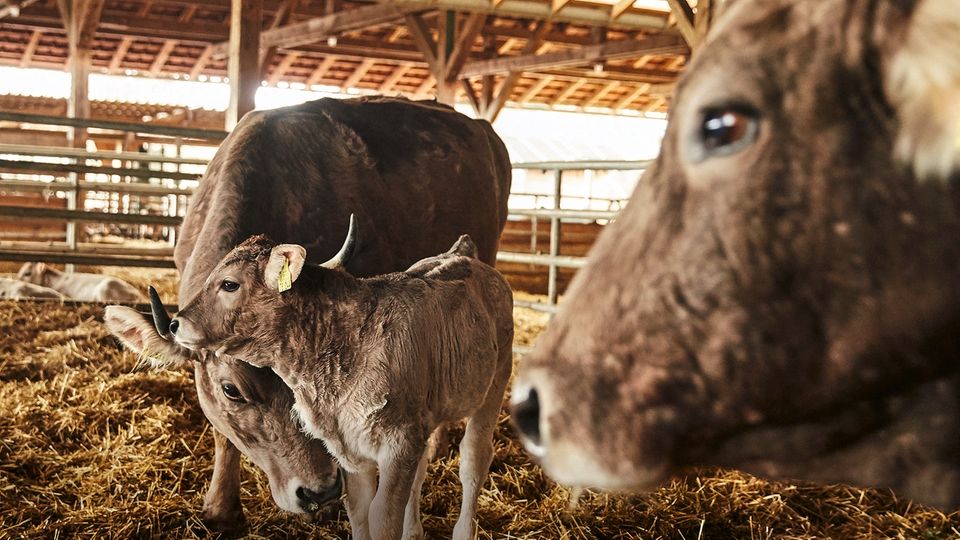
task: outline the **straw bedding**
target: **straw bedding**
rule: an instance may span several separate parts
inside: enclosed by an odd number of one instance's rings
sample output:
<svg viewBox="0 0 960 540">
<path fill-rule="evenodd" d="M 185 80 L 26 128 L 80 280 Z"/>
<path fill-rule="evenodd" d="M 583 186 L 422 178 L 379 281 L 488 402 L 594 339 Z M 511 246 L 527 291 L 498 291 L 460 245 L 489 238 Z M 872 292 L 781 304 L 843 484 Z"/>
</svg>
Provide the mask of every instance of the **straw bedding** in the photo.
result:
<svg viewBox="0 0 960 540">
<path fill-rule="evenodd" d="M 213 440 L 195 397 L 191 373 L 176 371 L 135 371 L 136 358 L 122 351 L 101 325 L 102 306 L 0 302 L 0 538 L 188 538 L 209 536 L 198 517 L 212 465 Z M 948 516 L 897 499 L 889 492 L 787 483 L 771 483 L 742 473 L 726 471 L 697 471 L 649 494 L 629 497 L 587 493 L 576 509 L 568 509 L 569 491 L 552 483 L 526 458 L 504 416 L 496 435 L 496 458 L 479 507 L 480 538 L 571 538 L 903 538 L 933 540 L 960 537 L 960 512 Z M 264 475 L 245 462 L 242 496 L 251 537 L 281 538 L 288 537 L 340 538 L 349 536 L 344 512 L 325 524 L 310 524 L 274 508 Z M 460 501 L 455 451 L 432 464 L 422 498 L 424 525 L 429 538 L 449 537 Z M 528 345 L 546 322 L 543 315 L 517 309 L 517 341 Z M 147 280 L 159 282 L 168 293 L 176 288 L 172 275 L 123 275 L 140 286 Z"/>
</svg>

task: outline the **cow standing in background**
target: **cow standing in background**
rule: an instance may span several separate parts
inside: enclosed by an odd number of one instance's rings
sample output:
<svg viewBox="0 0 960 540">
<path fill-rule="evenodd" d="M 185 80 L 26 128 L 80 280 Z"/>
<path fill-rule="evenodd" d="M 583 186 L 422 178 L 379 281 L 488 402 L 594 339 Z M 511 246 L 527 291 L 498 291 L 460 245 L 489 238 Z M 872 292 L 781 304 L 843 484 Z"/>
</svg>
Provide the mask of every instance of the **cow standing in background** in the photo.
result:
<svg viewBox="0 0 960 540">
<path fill-rule="evenodd" d="M 182 278 L 178 301 L 183 305 L 199 292 L 212 269 L 233 247 L 252 235 L 265 234 L 277 240 L 306 246 L 309 256 L 336 251 L 349 215 L 355 212 L 359 228 L 377 234 L 361 235 L 347 270 L 359 278 L 402 270 L 418 260 L 446 250 L 461 234 L 469 234 L 476 242 L 480 260 L 493 265 L 502 228 L 506 221 L 512 169 L 506 149 L 488 122 L 471 119 L 435 102 L 414 102 L 399 98 L 361 98 L 344 100 L 323 99 L 301 105 L 247 114 L 222 144 L 191 200 L 174 256 Z M 194 366 L 200 406 L 214 427 L 216 449 L 213 478 L 204 501 L 203 520 L 216 529 L 237 529 L 244 521 L 239 495 L 239 449 L 267 474 L 275 502 L 287 511 L 315 514 L 337 486 L 337 472 L 320 441 L 306 437 L 290 417 L 293 395 L 269 369 L 257 369 L 226 354 L 197 362 L 198 356 L 165 340 L 166 323 L 159 324 L 162 336 L 154 328 L 154 322 L 131 310 L 113 310 L 106 324 L 130 348 L 175 364 Z"/>
<path fill-rule="evenodd" d="M 181 347 L 230 355 L 275 371 L 294 392 L 295 409 L 307 433 L 322 440 L 346 473 L 348 510 L 353 536 L 359 539 L 423 538 L 418 501 L 429 457 L 428 440 L 439 425 L 469 417 L 460 449 L 463 501 L 453 538 L 463 540 L 474 538 L 477 500 L 493 456 L 492 436 L 512 367 L 512 292 L 500 273 L 476 259 L 476 246 L 464 235 L 447 253 L 420 261 L 406 272 L 359 280 L 342 271 L 352 239 L 349 235 L 343 251 L 322 266 L 305 265 L 306 251 L 299 245 L 277 245 L 262 237 L 253 237 L 229 253 L 209 277 L 200 293 L 180 311 L 169 327 Z"/>
<path fill-rule="evenodd" d="M 559 313 L 522 365 L 513 390 L 513 416 L 527 447 L 554 479 L 567 484 L 615 489 L 648 489 L 687 464 L 728 466 L 767 476 L 889 487 L 914 500 L 948 509 L 960 505 L 960 152 L 960 11 L 955 0 L 738 0 L 729 5 L 679 83 L 660 157 L 638 185 L 629 205 L 597 241 L 587 266 L 576 276 Z"/>
<path fill-rule="evenodd" d="M 17 279 L 54 290 L 71 299 L 86 302 L 141 303 L 146 302 L 146 298 L 134 287 L 121 279 L 101 274 L 81 273 L 67 273 L 51 268 L 43 262 L 25 263 L 18 272 Z"/>
</svg>

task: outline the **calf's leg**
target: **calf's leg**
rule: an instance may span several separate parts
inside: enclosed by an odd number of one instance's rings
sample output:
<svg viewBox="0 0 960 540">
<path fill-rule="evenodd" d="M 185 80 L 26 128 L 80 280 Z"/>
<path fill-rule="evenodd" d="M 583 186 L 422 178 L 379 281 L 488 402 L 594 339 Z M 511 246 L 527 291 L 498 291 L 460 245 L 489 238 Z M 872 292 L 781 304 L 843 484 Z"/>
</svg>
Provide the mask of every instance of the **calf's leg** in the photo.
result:
<svg viewBox="0 0 960 540">
<path fill-rule="evenodd" d="M 424 534 L 420 514 L 420 502 L 422 485 L 425 478 L 426 470 L 428 464 L 433 453 L 433 437 L 431 437 L 431 443 L 425 448 L 419 463 L 406 507 L 404 520 L 403 535 L 404 540 L 414 540 L 423 538 Z"/>
<path fill-rule="evenodd" d="M 387 451 L 379 464 L 379 483 L 376 494 L 370 506 L 369 521 L 371 535 L 374 540 L 398 540 L 402 537 L 405 511 L 426 445 L 426 438 L 401 437 L 401 442 L 393 452 Z"/>
<path fill-rule="evenodd" d="M 377 472 L 375 467 L 354 473 L 344 472 L 347 493 L 346 502 L 346 507 L 351 529 L 351 535 L 356 540 L 370 540 L 371 536 L 369 524 L 369 516 L 370 506 L 377 489 Z"/>
<path fill-rule="evenodd" d="M 480 409 L 468 419 L 465 432 L 460 444 L 461 460 L 459 474 L 463 490 L 461 510 L 452 535 L 453 540 L 470 540 L 477 534 L 475 521 L 478 498 L 491 464 L 493 455 L 493 446 L 492 441 L 494 432 L 512 367 L 512 361 L 508 347 L 506 361 L 501 360 L 496 378 L 490 388 Z"/>
<path fill-rule="evenodd" d="M 240 500 L 240 452 L 224 435 L 212 428 L 215 445 L 214 468 L 209 487 L 204 498 L 202 518 L 208 528 L 218 531 L 235 531 L 240 529 L 246 524 Z"/>
</svg>

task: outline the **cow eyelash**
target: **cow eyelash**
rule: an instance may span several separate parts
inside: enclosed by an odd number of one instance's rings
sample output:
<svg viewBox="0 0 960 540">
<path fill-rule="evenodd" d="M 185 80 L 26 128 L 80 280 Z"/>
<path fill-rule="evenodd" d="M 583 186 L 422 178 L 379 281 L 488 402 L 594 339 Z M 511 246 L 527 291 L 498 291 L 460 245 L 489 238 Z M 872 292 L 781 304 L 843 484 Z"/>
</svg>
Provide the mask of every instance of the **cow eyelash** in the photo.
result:
<svg viewBox="0 0 960 540">
<path fill-rule="evenodd" d="M 234 384 L 230 383 L 222 383 L 221 387 L 224 394 L 229 400 L 239 403 L 245 403 L 246 401 L 243 397 L 242 393 L 239 390 Z"/>
</svg>

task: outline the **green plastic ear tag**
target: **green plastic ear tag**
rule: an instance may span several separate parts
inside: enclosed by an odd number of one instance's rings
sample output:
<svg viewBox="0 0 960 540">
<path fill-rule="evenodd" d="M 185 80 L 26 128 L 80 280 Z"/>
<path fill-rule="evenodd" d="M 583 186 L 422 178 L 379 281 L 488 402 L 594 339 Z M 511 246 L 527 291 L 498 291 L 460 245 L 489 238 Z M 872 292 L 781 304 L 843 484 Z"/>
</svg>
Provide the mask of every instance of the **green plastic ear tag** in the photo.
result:
<svg viewBox="0 0 960 540">
<path fill-rule="evenodd" d="M 292 282 L 288 262 L 285 258 L 282 267 L 280 271 L 277 279 L 278 283 L 278 291 L 281 293 L 288 290 L 292 287 Z"/>
</svg>

